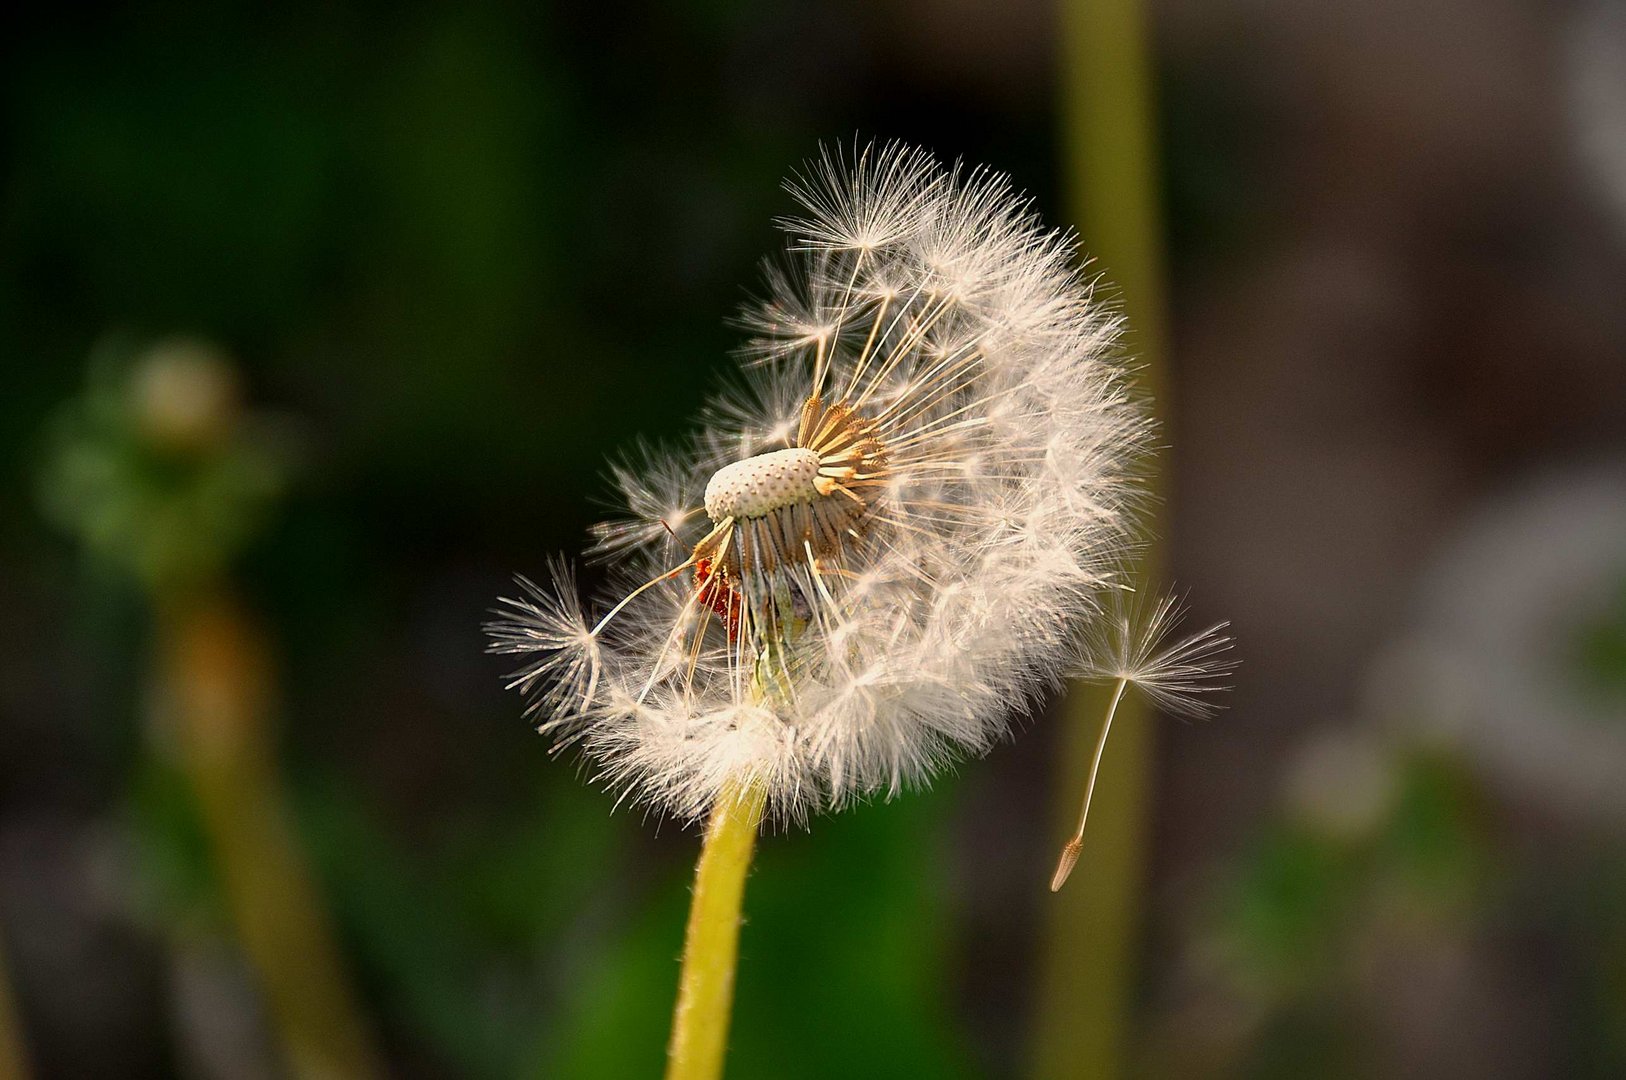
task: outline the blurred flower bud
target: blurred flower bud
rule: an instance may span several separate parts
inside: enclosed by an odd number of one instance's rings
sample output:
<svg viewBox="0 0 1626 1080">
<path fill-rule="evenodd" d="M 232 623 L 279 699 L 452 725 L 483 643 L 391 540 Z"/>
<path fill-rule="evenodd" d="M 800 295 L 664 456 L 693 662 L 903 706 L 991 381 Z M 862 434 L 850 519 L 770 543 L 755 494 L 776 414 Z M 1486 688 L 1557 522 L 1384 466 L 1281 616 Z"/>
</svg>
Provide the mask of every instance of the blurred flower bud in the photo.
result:
<svg viewBox="0 0 1626 1080">
<path fill-rule="evenodd" d="M 241 410 L 241 385 L 236 371 L 218 349 L 205 342 L 187 338 L 171 338 L 155 344 L 138 360 L 128 385 L 133 419 L 140 434 L 159 447 L 181 450 L 203 450 L 226 442 Z"/>
<path fill-rule="evenodd" d="M 1568 52 L 1569 102 L 1576 149 L 1590 180 L 1614 212 L 1616 221 L 1626 230 L 1626 5 L 1614 0 L 1592 0 L 1577 7 L 1570 30 Z"/>
<path fill-rule="evenodd" d="M 1451 705 L 1416 716 L 1419 725 L 1460 746 L 1486 773 L 1521 795 L 1568 814 L 1626 822 L 1626 669 L 1619 643 L 1626 640 L 1626 462 L 1612 461 L 1593 468 L 1557 471 L 1487 504 L 1424 574 L 1410 676 L 1421 700 Z"/>
<path fill-rule="evenodd" d="M 43 514 L 79 541 L 88 555 L 128 573 L 153 591 L 193 585 L 217 575 L 257 533 L 283 489 L 292 449 L 284 431 L 265 417 L 242 409 L 239 376 L 223 353 L 206 342 L 174 338 L 136 353 L 114 340 L 99 348 L 85 392 L 65 403 L 50 423 L 38 485 Z"/>
<path fill-rule="evenodd" d="M 1291 760 L 1284 784 L 1284 794 L 1290 813 L 1307 825 L 1339 839 L 1354 840 L 1369 836 L 1380 826 L 1391 807 L 1397 788 L 1396 771 L 1391 753 L 1368 732 L 1361 730 L 1326 730 L 1311 736 Z"/>
</svg>

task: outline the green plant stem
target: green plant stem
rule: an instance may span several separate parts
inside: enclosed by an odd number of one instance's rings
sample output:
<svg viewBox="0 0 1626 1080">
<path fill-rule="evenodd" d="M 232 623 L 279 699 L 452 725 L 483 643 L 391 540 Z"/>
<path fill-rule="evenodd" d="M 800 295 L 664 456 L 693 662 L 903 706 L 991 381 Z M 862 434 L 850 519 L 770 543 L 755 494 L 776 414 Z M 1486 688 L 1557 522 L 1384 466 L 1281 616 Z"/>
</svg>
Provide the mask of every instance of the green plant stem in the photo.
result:
<svg viewBox="0 0 1626 1080">
<path fill-rule="evenodd" d="M 5 962 L 4 950 L 0 948 L 0 1080 L 26 1080 L 31 1074 L 21 1026 L 21 1022 Z"/>
<path fill-rule="evenodd" d="M 696 872 L 686 933 L 680 981 L 668 1053 L 667 1080 L 715 1080 L 722 1075 L 736 968 L 743 893 L 762 816 L 766 791 L 760 784 L 749 783 L 723 790 L 708 824 Z"/>
<path fill-rule="evenodd" d="M 1162 386 L 1164 325 L 1163 252 L 1148 26 L 1141 0 L 1064 0 L 1060 13 L 1064 169 L 1083 245 L 1097 260 L 1094 265 L 1117 289 L 1128 324 L 1126 347 L 1137 360 L 1139 386 L 1167 408 Z M 1034 1067 L 1035 1076 L 1111 1078 L 1124 1075 L 1131 1022 L 1133 967 L 1140 934 L 1140 890 L 1147 826 L 1153 735 L 1143 704 L 1130 695 L 1121 705 L 1111 753 L 1101 762 L 1088 836 L 1073 881 L 1053 898 L 1040 983 Z M 1069 697 L 1056 811 L 1058 832 L 1074 813 L 1108 692 L 1105 688 L 1078 688 Z M 1142 580 L 1157 573 L 1158 552 L 1148 548 L 1141 565 Z"/>
<path fill-rule="evenodd" d="M 288 1075 L 315 1080 L 377 1076 L 377 1058 L 346 977 L 328 916 L 295 838 L 279 780 L 270 722 L 272 687 L 269 651 L 248 613 L 222 590 L 206 589 L 167 596 L 158 616 L 159 671 L 179 760 L 193 789 L 239 943 L 253 968 L 281 1042 Z"/>
</svg>

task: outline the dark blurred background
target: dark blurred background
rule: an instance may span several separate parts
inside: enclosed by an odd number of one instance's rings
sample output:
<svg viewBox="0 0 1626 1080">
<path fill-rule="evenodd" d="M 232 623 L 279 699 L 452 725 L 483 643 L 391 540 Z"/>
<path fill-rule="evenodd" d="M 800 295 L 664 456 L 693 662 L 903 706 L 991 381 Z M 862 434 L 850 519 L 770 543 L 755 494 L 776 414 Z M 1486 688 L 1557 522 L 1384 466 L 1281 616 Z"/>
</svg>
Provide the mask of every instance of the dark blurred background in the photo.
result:
<svg viewBox="0 0 1626 1080">
<path fill-rule="evenodd" d="M 529 731 L 478 626 L 511 575 L 578 548 L 601 507 L 607 453 L 684 432 L 739 339 L 727 326 L 790 203 L 777 184 L 823 141 L 893 136 L 1008 171 L 1052 223 L 1070 221 L 1056 13 L 1047 2 L 721 3 L 690 5 L 172 5 L 14 12 L 0 42 L 0 1001 L 38 1077 L 287 1076 L 297 1015 L 269 1006 L 282 886 L 252 887 L 229 868 L 288 864 L 332 964 L 315 966 L 377 1073 L 405 1077 L 623 1077 L 660 1069 L 696 836 L 623 811 Z M 1232 618 L 1245 664 L 1219 721 L 1160 728 L 1136 976 L 1124 989 L 1124 1076 L 1603 1076 L 1626 1074 L 1626 4 L 1529 0 L 1160 0 L 1150 5 L 1169 295 L 1166 563 L 1203 618 Z M 730 1076 L 1027 1076 L 1042 988 L 1059 715 L 932 790 L 766 839 L 750 885 Z M 210 774 L 159 719 L 200 662 L 249 682 L 247 772 Z M 208 564 L 213 632 L 173 629 L 200 585 L 172 568 Z M 252 786 L 288 826 L 245 835 L 233 802 Z M 267 947 L 238 946 L 245 910 L 269 901 Z"/>
</svg>

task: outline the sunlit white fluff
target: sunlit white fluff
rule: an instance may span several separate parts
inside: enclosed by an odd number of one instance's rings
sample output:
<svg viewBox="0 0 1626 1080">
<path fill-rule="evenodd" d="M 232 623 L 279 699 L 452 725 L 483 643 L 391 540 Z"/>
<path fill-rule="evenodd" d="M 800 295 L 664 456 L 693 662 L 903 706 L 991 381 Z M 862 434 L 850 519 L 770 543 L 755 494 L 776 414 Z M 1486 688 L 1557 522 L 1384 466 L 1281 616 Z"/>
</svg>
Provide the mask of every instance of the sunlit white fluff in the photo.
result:
<svg viewBox="0 0 1626 1080">
<path fill-rule="evenodd" d="M 1185 612 L 1177 597 L 1167 593 L 1153 599 L 1121 593 L 1114 596 L 1099 617 L 1090 621 L 1082 638 L 1081 661 L 1071 672 L 1076 678 L 1103 683 L 1121 682 L 1139 689 L 1162 713 L 1196 719 L 1211 717 L 1221 708 L 1214 696 L 1228 688 L 1223 680 L 1237 668 L 1227 622 L 1217 623 L 1197 632 L 1178 637 L 1174 636 Z"/>
<path fill-rule="evenodd" d="M 1068 236 L 1044 228 L 1001 175 L 941 165 L 919 150 L 893 146 L 825 156 L 788 186 L 803 212 L 780 223 L 789 236 L 787 256 L 767 270 L 765 296 L 744 314 L 743 387 L 717 399 L 685 449 L 640 452 L 614 470 L 628 514 L 598 528 L 596 552 L 610 560 L 611 590 L 587 616 L 565 566 L 510 600 L 490 628 L 494 650 L 526 658 L 513 683 L 532 695 L 532 715 L 558 747 L 580 745 L 602 781 L 626 797 L 687 819 L 703 814 L 725 784 L 760 783 L 781 822 L 920 783 L 958 756 L 985 751 L 1076 658 L 1076 634 L 1115 591 L 1137 535 L 1138 477 L 1150 426 L 1114 354 L 1117 321 L 1092 300 Z M 771 494 L 723 500 L 763 516 L 712 522 L 703 506 L 707 481 L 730 464 L 797 445 L 815 448 L 823 465 L 814 481 L 776 458 L 760 460 Z"/>
</svg>

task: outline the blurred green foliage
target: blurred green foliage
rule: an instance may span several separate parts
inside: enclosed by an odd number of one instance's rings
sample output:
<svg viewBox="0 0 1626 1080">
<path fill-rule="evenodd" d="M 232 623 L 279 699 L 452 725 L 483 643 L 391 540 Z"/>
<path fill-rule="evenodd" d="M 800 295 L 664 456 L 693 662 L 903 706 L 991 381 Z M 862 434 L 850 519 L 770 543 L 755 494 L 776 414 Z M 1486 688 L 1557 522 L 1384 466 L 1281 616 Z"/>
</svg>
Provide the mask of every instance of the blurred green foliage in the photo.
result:
<svg viewBox="0 0 1626 1080">
<path fill-rule="evenodd" d="M 139 923 L 227 933 L 196 804 L 180 776 L 138 748 L 140 618 L 108 576 L 77 577 L 35 517 L 36 497 L 94 553 L 150 585 L 235 566 L 281 648 L 283 746 L 298 825 L 398 1076 L 618 1076 L 652 1072 L 666 1041 L 694 837 L 622 814 L 527 732 L 477 629 L 506 576 L 578 544 L 601 490 L 604 455 L 640 436 L 675 437 L 705 397 L 735 338 L 723 323 L 770 244 L 784 170 L 846 127 L 839 102 L 787 106 L 763 124 L 722 61 L 749 27 L 744 3 L 657 13 L 636 36 L 584 13 L 485 3 L 409 10 L 168 5 L 82 17 L 40 12 L 0 47 L 8 151 L 0 216 L 0 456 L 0 545 L 42 575 L 21 602 L 76 595 L 64 625 L 92 673 L 85 722 L 109 734 L 82 747 L 100 811 L 129 824 L 137 845 Z M 749 896 L 735 1075 L 830 1076 L 864 1063 L 948 1077 L 963 1073 L 944 976 L 946 934 L 928 838 L 940 830 L 947 796 L 933 795 L 769 841 Z M 291 473 L 289 425 L 260 426 L 216 454 L 145 442 L 129 403 L 133 357 L 174 334 L 207 336 L 239 361 L 244 414 L 298 416 L 298 470 Z M 685 87 L 682 105 L 648 92 L 646 82 Z"/>
<path fill-rule="evenodd" d="M 976 1074 L 945 995 L 948 924 L 938 842 L 946 792 L 937 792 L 829 820 L 816 834 L 767 837 L 750 882 L 729 1058 L 730 1075 L 796 1078 L 910 1075 L 951 1077 Z M 610 947 L 607 963 L 587 974 L 571 1031 L 536 1076 L 650 1076 L 660 1070 L 687 898 L 682 882 L 672 881 L 628 934 Z"/>
<path fill-rule="evenodd" d="M 94 837 L 113 822 L 133 836 L 135 880 L 114 882 L 124 924 L 69 924 L 94 954 L 55 973 L 84 1000 L 27 967 L 20 995 L 43 1062 L 86 1075 L 172 1076 L 173 1009 L 117 997 L 105 982 L 165 993 L 163 934 L 226 932 L 197 806 L 183 779 L 141 747 L 146 618 L 108 562 L 147 581 L 232 566 L 280 651 L 280 738 L 297 824 L 396 1077 L 615 1077 L 653 1073 L 665 1043 L 696 836 L 622 812 L 527 730 L 477 627 L 509 576 L 580 545 L 608 453 L 638 437 L 675 438 L 706 396 L 737 337 L 725 324 L 788 203 L 775 184 L 823 138 L 894 134 L 1011 170 L 1060 224 L 1052 177 L 1055 114 L 1043 100 L 978 84 L 953 51 L 902 55 L 884 35 L 921 24 L 914 9 L 713 3 L 618 10 L 483 0 L 454 6 L 177 4 L 29 10 L 0 39 L 0 612 L 10 633 L 0 703 L 0 809 L 18 825 Z M 1563 1020 L 1554 1055 L 1571 1075 L 1619 1075 L 1626 1062 L 1626 874 L 1610 837 L 1577 854 L 1516 836 L 1461 765 L 1432 750 L 1401 762 L 1395 797 L 1369 833 L 1336 836 L 1280 814 L 1220 869 L 1221 887 L 1193 896 L 1197 956 L 1217 955 L 1214 992 L 1248 1021 L 1211 1074 L 1292 1077 L 1356 1072 L 1377 1044 L 1364 956 L 1373 941 L 1474 943 L 1498 956 L 1510 926 L 1541 939 L 1535 979 Z M 996 996 L 1033 965 L 1019 956 L 1007 981 L 967 957 L 965 881 L 944 880 L 958 786 L 821 821 L 812 833 L 767 837 L 747 892 L 732 1077 L 1010 1075 L 1020 1070 L 1021 999 Z M 1229 287 L 1239 260 L 1300 225 L 1280 212 L 1294 181 L 1266 151 L 1299 138 L 1267 72 L 1239 74 L 1217 56 L 1165 81 L 1175 281 L 1215 262 Z M 212 341 L 238 364 L 245 414 L 293 416 L 208 459 L 137 440 L 122 392 L 133 355 L 176 335 Z M 1626 592 L 1570 645 L 1595 694 L 1617 699 L 1626 673 Z M 986 804 L 983 848 L 1029 843 L 1011 817 L 1040 812 L 1008 786 Z M 1037 920 L 1017 887 L 1000 892 L 998 949 L 1021 952 Z M 102 555 L 87 574 L 36 510 L 50 511 Z M 1210 1033 L 1181 1024 L 1153 1050 L 1177 1060 Z M 969 1013 L 1007 1034 L 1006 1045 L 978 1043 Z M 1186 961 L 1182 945 L 1151 959 L 1164 976 Z M 1282 739 L 1240 718 L 1236 739 Z M 1033 835 L 1035 866 L 1053 853 Z"/>
<path fill-rule="evenodd" d="M 1626 715 L 1626 579 L 1623 579 L 1600 616 L 1582 627 L 1574 644 L 1576 666 L 1581 677 L 1577 680 L 1582 690 L 1622 705 L 1616 715 Z"/>
<path fill-rule="evenodd" d="M 272 503 L 282 493 L 293 454 L 291 440 L 261 417 L 239 418 L 234 370 L 204 344 L 167 340 L 134 355 L 129 345 L 106 342 L 92 361 L 89 388 L 58 410 L 48 430 L 46 456 L 38 477 L 41 507 L 52 522 L 76 539 L 91 556 L 131 576 L 152 592 L 188 587 L 217 576 L 269 519 Z"/>
<path fill-rule="evenodd" d="M 1399 762 L 1397 789 L 1376 825 L 1354 835 L 1335 834 L 1310 822 L 1286 818 L 1260 837 L 1253 852 L 1239 862 L 1222 909 L 1220 939 L 1227 943 L 1233 971 L 1262 1001 L 1285 1002 L 1317 988 L 1325 990 L 1348 982 L 1351 937 L 1376 908 L 1394 903 L 1448 922 L 1462 917 L 1483 894 L 1486 870 L 1484 829 L 1474 787 L 1459 765 L 1446 758 L 1424 755 Z"/>
</svg>

